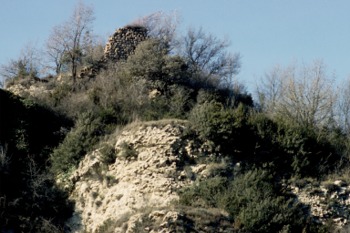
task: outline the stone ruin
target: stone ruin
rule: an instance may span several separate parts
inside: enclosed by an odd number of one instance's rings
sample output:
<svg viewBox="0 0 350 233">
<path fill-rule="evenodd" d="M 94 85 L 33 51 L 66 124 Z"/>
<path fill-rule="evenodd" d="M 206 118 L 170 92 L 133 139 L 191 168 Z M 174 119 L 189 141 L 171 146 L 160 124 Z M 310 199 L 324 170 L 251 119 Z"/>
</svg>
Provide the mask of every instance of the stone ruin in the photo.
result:
<svg viewBox="0 0 350 233">
<path fill-rule="evenodd" d="M 104 52 L 104 56 L 106 60 L 113 61 L 126 60 L 129 55 L 132 54 L 139 43 L 147 39 L 147 28 L 140 26 L 128 26 L 123 28 L 117 29 L 115 33 L 109 38 L 108 42 L 105 47 Z"/>
<path fill-rule="evenodd" d="M 93 77 L 109 62 L 117 62 L 121 60 L 126 60 L 134 51 L 139 43 L 147 39 L 148 38 L 147 29 L 141 26 L 127 26 L 122 28 L 117 29 L 113 35 L 109 39 L 104 49 L 104 55 L 101 59 L 97 64 L 87 67 L 83 68 L 80 72 L 80 78 L 89 77 Z"/>
</svg>

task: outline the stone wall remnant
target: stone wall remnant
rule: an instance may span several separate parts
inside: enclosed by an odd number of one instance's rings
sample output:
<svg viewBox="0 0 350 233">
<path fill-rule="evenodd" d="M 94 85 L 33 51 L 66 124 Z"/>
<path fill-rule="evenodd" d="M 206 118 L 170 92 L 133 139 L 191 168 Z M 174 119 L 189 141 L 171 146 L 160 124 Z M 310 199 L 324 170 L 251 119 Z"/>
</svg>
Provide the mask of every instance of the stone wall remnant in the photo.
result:
<svg viewBox="0 0 350 233">
<path fill-rule="evenodd" d="M 86 67 L 82 68 L 79 76 L 80 78 L 89 77 L 95 77 L 98 72 L 105 67 L 108 62 L 117 62 L 121 60 L 126 60 L 134 51 L 139 43 L 147 39 L 148 37 L 148 33 L 146 28 L 141 26 L 127 26 L 122 28 L 117 29 L 113 35 L 109 39 L 104 49 L 104 54 L 100 61 L 93 65 Z"/>
<path fill-rule="evenodd" d="M 113 35 L 109 38 L 108 42 L 105 47 L 104 52 L 104 56 L 106 60 L 113 61 L 126 60 L 129 55 L 132 54 L 139 43 L 147 39 L 147 28 L 140 26 L 127 26 L 122 28 L 117 29 Z"/>
</svg>

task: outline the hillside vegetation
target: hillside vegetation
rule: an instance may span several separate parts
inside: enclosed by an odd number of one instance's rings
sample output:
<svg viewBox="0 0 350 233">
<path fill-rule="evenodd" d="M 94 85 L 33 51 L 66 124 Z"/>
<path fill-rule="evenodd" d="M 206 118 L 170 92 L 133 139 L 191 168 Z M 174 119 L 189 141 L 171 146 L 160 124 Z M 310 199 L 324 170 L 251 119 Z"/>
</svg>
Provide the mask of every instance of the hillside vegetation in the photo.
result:
<svg viewBox="0 0 350 233">
<path fill-rule="evenodd" d="M 171 204 L 175 210 L 183 213 L 181 221 L 167 222 L 170 232 L 213 232 L 219 228 L 226 232 L 326 232 L 346 230 L 350 214 L 347 208 L 349 204 L 331 196 L 333 192 L 348 195 L 349 173 L 349 135 L 346 91 L 342 92 L 342 98 L 336 95 L 322 63 L 316 62 L 308 67 L 275 69 L 261 81 L 256 100 L 234 79 L 240 68 L 239 55 L 227 53 L 227 43 L 204 31 L 192 29 L 180 38 L 176 37 L 169 21 L 154 16 L 137 21 L 137 26 L 149 31 L 147 38 L 138 44 L 126 59 L 110 60 L 96 52 L 101 50 L 101 45 L 71 47 L 75 51 L 64 51 L 54 74 L 41 78 L 31 60 L 19 60 L 8 65 L 14 70 L 5 83 L 5 90 L 0 89 L 0 232 L 70 232 L 68 221 L 75 213 L 76 208 L 70 196 L 76 194 L 74 185 L 81 181 L 75 174 L 73 183 L 68 182 L 76 170 L 84 165 L 82 161 L 98 151 L 102 157 L 101 169 L 107 169 L 109 182 L 119 174 L 109 166 L 133 170 L 130 163 L 136 160 L 143 165 L 143 160 L 137 156 L 145 149 L 155 147 L 157 157 L 166 145 L 157 149 L 151 138 L 143 139 L 142 133 L 153 135 L 151 130 L 165 130 L 163 125 L 174 125 L 175 135 L 169 133 L 167 137 L 176 137 L 169 147 L 171 152 L 176 165 L 171 175 L 181 173 L 187 177 L 176 190 L 178 200 Z M 326 190 L 324 200 L 328 216 L 314 214 L 311 203 L 302 200 L 298 192 L 307 188 L 311 196 Z M 136 131 L 144 141 L 120 142 L 115 146 L 117 135 L 123 130 L 126 135 Z M 114 228 L 124 230 L 121 223 L 110 220 L 95 228 L 95 232 L 114 232 Z M 135 228 L 133 232 L 156 232 L 161 229 L 146 223 L 152 220 L 145 218 L 145 224 Z M 205 176 L 188 169 L 201 163 L 210 168 Z M 149 122 L 149 131 L 135 127 L 141 122 Z M 94 69 L 90 76 L 79 76 L 79 71 Z M 183 149 L 192 146 L 195 157 Z M 80 226 L 79 232 L 89 232 L 88 227 Z M 156 168 L 171 164 L 157 165 L 158 160 L 151 161 Z M 334 222 L 336 218 L 341 218 L 342 223 Z M 156 175 L 160 179 L 167 179 L 160 175 Z M 198 214 L 206 210 L 208 214 Z"/>
</svg>

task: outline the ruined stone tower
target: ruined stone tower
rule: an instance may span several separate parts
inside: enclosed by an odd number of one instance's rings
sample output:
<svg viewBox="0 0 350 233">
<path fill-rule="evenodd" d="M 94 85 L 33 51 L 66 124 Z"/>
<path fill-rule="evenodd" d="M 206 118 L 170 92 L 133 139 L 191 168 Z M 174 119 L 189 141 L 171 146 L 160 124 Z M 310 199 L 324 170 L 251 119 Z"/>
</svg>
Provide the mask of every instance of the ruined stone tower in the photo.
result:
<svg viewBox="0 0 350 233">
<path fill-rule="evenodd" d="M 113 61 L 126 60 L 129 55 L 133 53 L 138 44 L 143 41 L 147 38 L 147 29 L 143 27 L 139 26 L 127 26 L 116 30 L 116 32 L 110 37 L 108 42 L 105 47 L 104 56 L 106 60 Z"/>
<path fill-rule="evenodd" d="M 113 35 L 109 39 L 104 49 L 104 55 L 98 63 L 88 67 L 83 68 L 80 72 L 80 78 L 89 77 L 93 77 L 109 62 L 117 62 L 121 60 L 126 60 L 129 55 L 133 53 L 139 43 L 147 39 L 148 35 L 147 34 L 147 28 L 140 26 L 127 26 L 122 28 L 117 29 Z"/>
</svg>

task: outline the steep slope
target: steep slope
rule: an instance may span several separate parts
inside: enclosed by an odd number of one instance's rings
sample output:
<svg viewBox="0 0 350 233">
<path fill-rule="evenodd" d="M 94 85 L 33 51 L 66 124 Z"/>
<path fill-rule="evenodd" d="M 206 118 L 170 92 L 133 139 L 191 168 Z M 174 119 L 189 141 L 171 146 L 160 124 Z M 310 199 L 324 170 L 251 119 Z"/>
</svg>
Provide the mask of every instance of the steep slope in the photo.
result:
<svg viewBox="0 0 350 233">
<path fill-rule="evenodd" d="M 0 89 L 0 232 L 47 232 L 47 229 L 60 229 L 66 219 L 70 217 L 72 209 L 71 203 L 66 199 L 68 195 L 56 187 L 53 176 L 48 173 L 46 166 L 51 150 L 63 139 L 65 129 L 69 127 L 70 122 L 66 119 L 49 110 L 26 99 L 21 98 L 7 91 Z"/>
<path fill-rule="evenodd" d="M 106 166 L 103 162 L 101 151 L 97 150 L 87 155 L 71 178 L 74 183 L 74 187 L 71 198 L 76 201 L 76 215 L 71 219 L 70 226 L 77 232 L 81 232 L 83 225 L 86 232 L 141 232 L 145 229 L 149 232 L 171 232 L 175 229 L 185 232 L 187 228 L 196 226 L 192 223 L 190 227 L 185 221 L 193 222 L 185 213 L 174 206 L 179 197 L 177 193 L 178 190 L 193 183 L 195 176 L 203 176 L 206 171 L 206 165 L 202 164 L 196 165 L 186 165 L 186 161 L 195 156 L 198 150 L 193 150 L 193 141 L 183 139 L 184 122 L 163 121 L 130 126 L 123 130 L 117 138 L 115 146 L 117 158 L 113 164 Z M 202 212 L 213 220 L 227 218 L 218 210 Z"/>
</svg>

